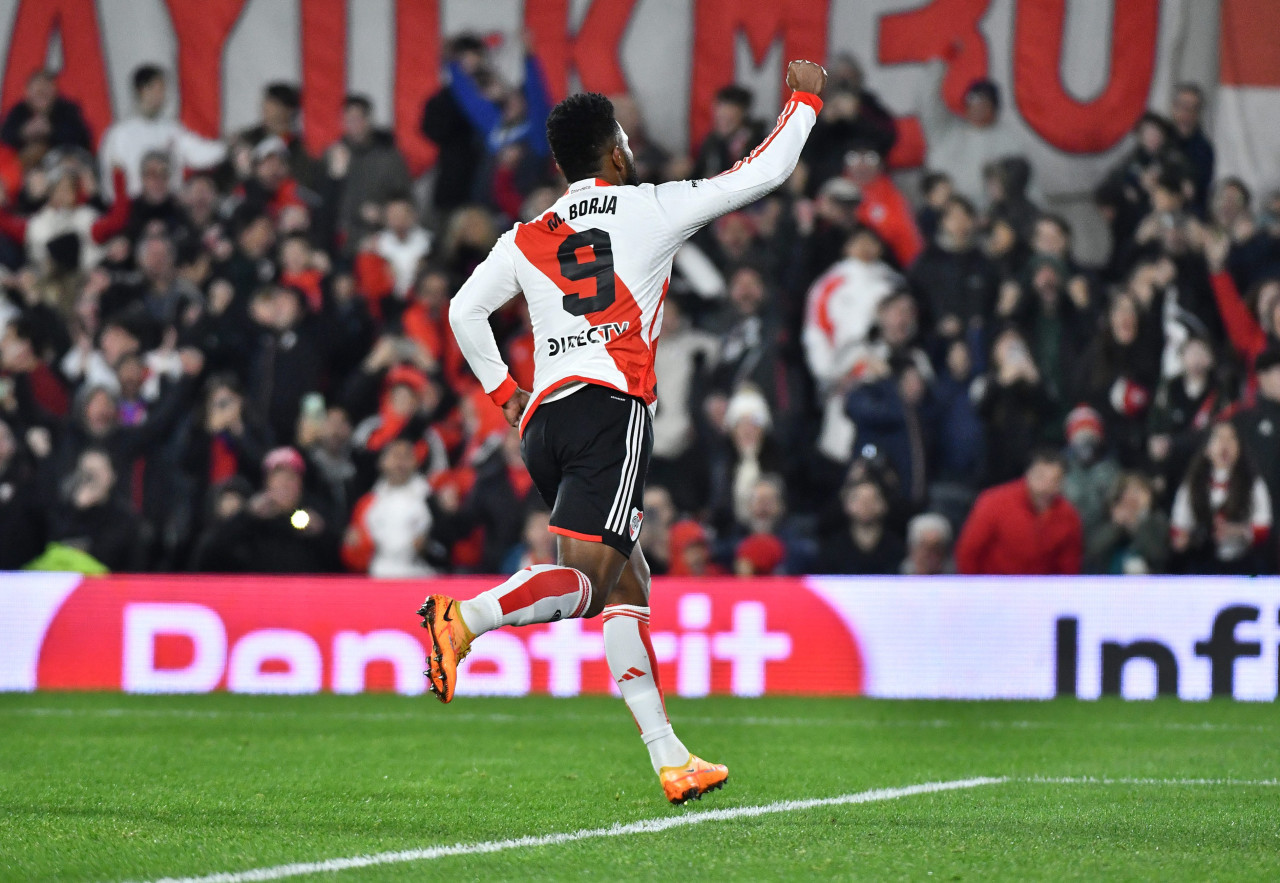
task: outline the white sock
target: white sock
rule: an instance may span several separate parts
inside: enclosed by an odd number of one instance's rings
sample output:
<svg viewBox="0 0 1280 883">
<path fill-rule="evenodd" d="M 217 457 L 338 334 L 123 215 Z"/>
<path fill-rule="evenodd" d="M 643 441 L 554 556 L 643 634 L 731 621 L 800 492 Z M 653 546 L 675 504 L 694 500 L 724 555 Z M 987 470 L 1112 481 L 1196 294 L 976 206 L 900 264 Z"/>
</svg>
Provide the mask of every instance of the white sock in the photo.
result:
<svg viewBox="0 0 1280 883">
<path fill-rule="evenodd" d="M 518 572 L 500 585 L 472 599 L 460 602 L 460 612 L 468 628 L 476 635 L 504 626 L 522 626 L 582 616 L 590 604 L 592 593 L 590 581 L 586 575 L 576 569 L 555 565 L 535 565 Z"/>
<path fill-rule="evenodd" d="M 611 673 L 641 733 L 655 772 L 664 767 L 684 765 L 690 753 L 674 732 L 667 716 L 658 677 L 656 660 L 649 637 L 649 608 L 630 605 L 609 605 L 604 608 L 603 625 L 606 656 Z"/>
</svg>

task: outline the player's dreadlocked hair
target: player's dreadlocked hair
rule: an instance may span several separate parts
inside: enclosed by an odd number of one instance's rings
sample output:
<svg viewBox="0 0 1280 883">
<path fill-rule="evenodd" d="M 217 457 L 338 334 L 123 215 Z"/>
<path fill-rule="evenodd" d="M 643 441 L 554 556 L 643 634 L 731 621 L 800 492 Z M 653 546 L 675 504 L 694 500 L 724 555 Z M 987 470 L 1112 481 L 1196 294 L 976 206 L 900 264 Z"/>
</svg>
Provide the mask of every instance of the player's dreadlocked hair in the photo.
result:
<svg viewBox="0 0 1280 883">
<path fill-rule="evenodd" d="M 601 93 L 587 92 L 569 96 L 554 107 L 548 117 L 546 126 L 548 141 L 554 158 L 569 182 L 592 176 L 599 168 L 601 156 L 610 149 L 618 134 L 612 103 Z"/>
</svg>

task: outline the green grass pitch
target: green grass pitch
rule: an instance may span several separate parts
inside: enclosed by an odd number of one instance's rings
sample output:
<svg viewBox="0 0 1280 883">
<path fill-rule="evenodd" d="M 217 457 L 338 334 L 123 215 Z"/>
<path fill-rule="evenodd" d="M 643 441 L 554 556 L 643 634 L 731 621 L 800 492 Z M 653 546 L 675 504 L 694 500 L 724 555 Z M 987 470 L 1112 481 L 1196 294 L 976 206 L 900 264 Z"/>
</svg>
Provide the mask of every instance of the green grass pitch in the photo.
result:
<svg viewBox="0 0 1280 883">
<path fill-rule="evenodd" d="M 1280 730 L 1274 705 L 1154 702 L 965 703 L 787 699 L 670 701 L 678 731 L 694 751 L 731 766 L 728 787 L 682 809 L 665 805 L 625 706 L 617 699 L 458 699 L 447 708 L 428 697 L 151 697 L 45 694 L 0 697 L 0 880 L 145 880 L 239 872 L 331 859 L 463 844 L 459 853 L 292 877 L 311 880 L 711 879 L 1062 879 L 1263 880 L 1280 878 Z M 677 820 L 660 831 L 629 828 L 551 843 L 491 848 L 493 842 L 657 820 Z M 689 825 L 698 814 L 853 794 L 862 802 L 738 813 Z M 863 792 L 976 777 L 1002 781 L 928 793 Z"/>
</svg>

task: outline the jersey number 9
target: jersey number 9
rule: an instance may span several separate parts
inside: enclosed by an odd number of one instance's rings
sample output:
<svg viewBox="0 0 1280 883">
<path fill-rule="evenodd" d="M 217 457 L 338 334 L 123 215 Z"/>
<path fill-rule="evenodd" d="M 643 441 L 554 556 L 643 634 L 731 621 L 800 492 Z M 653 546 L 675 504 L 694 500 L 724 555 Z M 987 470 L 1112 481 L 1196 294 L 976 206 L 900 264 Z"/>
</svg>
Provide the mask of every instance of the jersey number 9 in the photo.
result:
<svg viewBox="0 0 1280 883">
<path fill-rule="evenodd" d="M 608 232 L 597 229 L 588 229 L 568 235 L 558 247 L 557 254 L 561 272 L 565 279 L 576 282 L 594 278 L 596 293 L 589 297 L 567 293 L 563 298 L 563 308 L 570 314 L 581 317 L 605 310 L 614 303 L 616 297 L 611 240 Z M 588 260 L 579 260 L 578 251 L 589 247 L 594 255 Z"/>
</svg>

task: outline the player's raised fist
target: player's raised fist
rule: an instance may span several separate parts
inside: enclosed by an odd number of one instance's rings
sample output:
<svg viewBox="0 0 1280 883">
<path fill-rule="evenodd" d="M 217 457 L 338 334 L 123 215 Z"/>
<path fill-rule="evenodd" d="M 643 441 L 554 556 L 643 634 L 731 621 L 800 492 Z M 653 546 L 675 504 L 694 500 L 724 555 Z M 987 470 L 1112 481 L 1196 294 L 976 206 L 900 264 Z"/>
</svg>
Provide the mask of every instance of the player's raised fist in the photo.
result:
<svg viewBox="0 0 1280 883">
<path fill-rule="evenodd" d="M 786 83 L 792 90 L 812 93 L 819 96 L 826 85 L 827 75 L 825 69 L 819 64 L 804 60 L 796 60 L 789 63 L 787 70 Z"/>
</svg>

